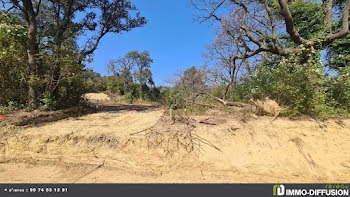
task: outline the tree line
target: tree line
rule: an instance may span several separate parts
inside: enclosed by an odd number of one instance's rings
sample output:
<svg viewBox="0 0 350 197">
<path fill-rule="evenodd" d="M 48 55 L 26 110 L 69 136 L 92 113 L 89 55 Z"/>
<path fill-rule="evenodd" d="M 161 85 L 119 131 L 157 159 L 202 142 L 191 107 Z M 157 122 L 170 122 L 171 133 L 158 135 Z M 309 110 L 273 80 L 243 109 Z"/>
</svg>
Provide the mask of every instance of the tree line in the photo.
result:
<svg viewBox="0 0 350 197">
<path fill-rule="evenodd" d="M 349 18 L 350 0 L 329 0 L 317 1 L 295 0 L 191 0 L 193 7 L 197 9 L 196 20 L 201 23 L 208 21 L 218 24 L 216 40 L 208 47 L 204 56 L 209 68 L 209 84 L 212 88 L 210 92 L 221 98 L 236 101 L 247 101 L 251 99 L 263 99 L 268 96 L 282 105 L 288 106 L 287 114 L 292 115 L 308 114 L 313 116 L 346 115 L 350 110 L 350 58 L 349 53 L 350 41 Z"/>
<path fill-rule="evenodd" d="M 137 27 L 141 27 L 147 23 L 146 18 L 141 16 L 136 7 L 128 0 L 47 0 L 11 0 L 7 1 L 1 0 L 2 8 L 0 15 L 1 31 L 0 50 L 1 66 L 0 70 L 1 90 L 0 104 L 5 105 L 10 101 L 26 106 L 30 111 L 41 107 L 48 108 L 55 106 L 59 108 L 76 104 L 82 93 L 88 89 L 83 78 L 85 64 L 92 61 L 93 55 L 104 36 L 110 33 L 118 34 L 123 32 L 127 32 Z M 78 40 L 84 40 L 84 44 L 79 44 Z"/>
<path fill-rule="evenodd" d="M 151 70 L 152 58 L 148 51 L 132 51 L 117 59 L 110 61 L 106 66 L 109 76 L 103 77 L 91 70 L 85 68 L 85 64 L 93 60 L 93 54 L 106 34 L 126 32 L 144 25 L 148 22 L 130 1 L 124 0 L 81 1 L 71 0 L 21 0 L 2 0 L 3 9 L 0 16 L 0 82 L 1 93 L 0 104 L 11 106 L 15 103 L 31 109 L 55 109 L 74 105 L 84 92 L 107 90 L 124 96 L 128 100 L 133 101 L 137 99 L 155 101 L 165 105 L 172 105 L 178 108 L 187 108 L 189 102 L 200 93 L 231 102 L 247 102 L 251 99 L 263 99 L 268 97 L 277 101 L 280 105 L 287 106 L 286 114 L 291 116 L 305 114 L 316 116 L 349 115 L 350 109 L 350 37 L 349 22 L 350 0 L 329 0 L 317 1 L 295 0 L 190 0 L 195 11 L 195 18 L 200 23 L 209 22 L 215 24 L 216 37 L 213 42 L 206 48 L 203 57 L 206 63 L 175 74 L 175 79 L 169 87 L 157 87 L 154 83 Z M 204 98 L 202 106 L 208 105 L 210 99 Z M 84 45 L 79 44 L 78 40 L 85 40 Z"/>
</svg>

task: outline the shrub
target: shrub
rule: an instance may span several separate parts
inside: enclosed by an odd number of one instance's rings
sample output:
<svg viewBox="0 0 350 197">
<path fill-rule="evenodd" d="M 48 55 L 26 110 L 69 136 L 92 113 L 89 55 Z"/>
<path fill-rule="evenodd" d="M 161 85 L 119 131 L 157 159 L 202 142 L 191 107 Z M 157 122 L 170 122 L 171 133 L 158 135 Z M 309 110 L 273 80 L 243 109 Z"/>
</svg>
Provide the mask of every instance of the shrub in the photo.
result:
<svg viewBox="0 0 350 197">
<path fill-rule="evenodd" d="M 281 63 L 265 64 L 261 64 L 256 67 L 256 73 L 251 78 L 247 78 L 238 86 L 235 97 L 246 101 L 249 98 L 262 99 L 268 96 L 269 97 L 277 101 L 279 104 L 289 106 L 289 111 L 290 115 L 302 114 L 315 115 L 322 115 L 331 109 L 326 103 L 326 98 L 324 85 L 325 79 L 322 69 L 322 67 L 320 63 L 313 61 L 309 61 L 301 65 L 299 57 L 295 57 L 279 62 Z"/>
<path fill-rule="evenodd" d="M 39 100 L 40 100 L 40 110 L 45 111 L 52 111 L 56 109 L 57 105 L 56 101 L 55 100 L 55 99 L 50 98 L 50 96 L 49 95 L 44 93 Z"/>
<path fill-rule="evenodd" d="M 3 114 L 9 114 L 14 112 L 19 109 L 19 107 L 17 103 L 13 101 L 9 101 L 7 106 L 0 106 L 0 113 Z"/>
<path fill-rule="evenodd" d="M 346 68 L 341 68 L 339 72 L 336 76 L 331 76 L 327 78 L 326 85 L 326 96 L 327 102 L 328 104 L 342 113 L 349 113 L 350 111 L 350 67 L 344 67 Z"/>
</svg>

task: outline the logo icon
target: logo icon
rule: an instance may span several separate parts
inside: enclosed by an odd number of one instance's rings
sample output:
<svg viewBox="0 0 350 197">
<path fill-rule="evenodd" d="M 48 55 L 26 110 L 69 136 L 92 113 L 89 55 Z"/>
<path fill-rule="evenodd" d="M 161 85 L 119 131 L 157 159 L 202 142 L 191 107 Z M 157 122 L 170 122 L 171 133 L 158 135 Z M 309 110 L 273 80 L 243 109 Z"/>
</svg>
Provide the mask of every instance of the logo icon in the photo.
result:
<svg viewBox="0 0 350 197">
<path fill-rule="evenodd" d="M 274 185 L 273 188 L 273 196 L 281 196 L 285 195 L 285 186 L 283 185 Z"/>
</svg>

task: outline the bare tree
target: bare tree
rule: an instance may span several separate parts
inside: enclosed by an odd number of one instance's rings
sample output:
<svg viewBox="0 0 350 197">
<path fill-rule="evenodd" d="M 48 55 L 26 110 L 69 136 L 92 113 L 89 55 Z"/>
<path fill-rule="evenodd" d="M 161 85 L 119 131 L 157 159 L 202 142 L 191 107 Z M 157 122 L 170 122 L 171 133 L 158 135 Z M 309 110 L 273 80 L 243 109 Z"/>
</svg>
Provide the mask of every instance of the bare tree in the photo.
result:
<svg viewBox="0 0 350 197">
<path fill-rule="evenodd" d="M 116 77 L 120 77 L 121 81 L 122 80 L 124 92 L 126 92 L 129 86 L 133 81 L 132 75 L 132 71 L 134 68 L 134 64 L 133 60 L 125 56 L 123 57 L 121 57 L 115 60 L 111 60 L 107 63 L 106 68 L 107 72 L 111 74 Z"/>
<path fill-rule="evenodd" d="M 323 49 L 336 40 L 345 37 L 349 32 L 349 18 L 350 0 L 346 0 L 341 16 L 342 20 L 342 26 L 340 31 L 333 33 L 331 24 L 333 16 L 333 0 L 325 0 L 323 3 L 325 10 L 325 21 L 329 30 L 327 35 L 323 37 L 319 36 L 318 41 L 305 39 L 300 35 L 294 23 L 294 19 L 289 8 L 288 0 L 278 0 L 279 7 L 278 10 L 282 18 L 278 18 L 272 11 L 269 0 L 260 1 L 252 0 L 193 0 L 192 3 L 194 7 L 202 13 L 196 18 L 202 22 L 211 19 L 220 22 L 222 27 L 233 39 L 237 39 L 241 48 L 245 49 L 245 53 L 236 55 L 236 59 L 245 59 L 266 52 L 282 56 L 288 56 L 302 53 L 305 48 L 314 50 Z M 296 47 L 287 47 L 282 44 L 286 39 L 279 36 L 282 30 L 287 33 Z M 282 25 L 283 29 L 279 28 Z"/>
<path fill-rule="evenodd" d="M 201 92 L 205 90 L 207 88 L 206 83 L 207 79 L 206 81 L 207 72 L 205 68 L 197 68 L 193 66 L 194 67 L 189 68 L 184 71 L 183 71 L 182 75 L 178 80 L 175 85 L 175 87 L 182 89 L 188 89 L 191 91 Z"/>
<path fill-rule="evenodd" d="M 249 73 L 251 72 L 248 62 L 244 59 L 236 59 L 236 55 L 238 54 L 242 55 L 242 50 L 239 46 L 237 39 L 233 39 L 224 32 L 220 32 L 217 36 L 213 44 L 207 47 L 207 52 L 204 56 L 206 59 L 208 65 L 211 65 L 209 71 L 210 76 L 211 80 L 215 85 L 220 86 L 225 85 L 225 91 L 223 95 L 223 99 L 227 99 L 229 95 L 233 92 L 237 84 L 239 74 L 243 72 L 242 66 L 246 68 L 245 70 Z"/>
</svg>

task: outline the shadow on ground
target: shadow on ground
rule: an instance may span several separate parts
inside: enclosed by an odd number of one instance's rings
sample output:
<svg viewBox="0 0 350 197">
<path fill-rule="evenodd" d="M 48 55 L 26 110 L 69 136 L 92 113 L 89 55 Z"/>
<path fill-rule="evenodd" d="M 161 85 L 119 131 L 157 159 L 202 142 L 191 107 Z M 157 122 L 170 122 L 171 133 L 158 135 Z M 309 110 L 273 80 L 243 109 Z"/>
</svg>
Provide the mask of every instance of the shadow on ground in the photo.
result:
<svg viewBox="0 0 350 197">
<path fill-rule="evenodd" d="M 56 121 L 73 117 L 79 118 L 85 115 L 104 112 L 111 113 L 121 113 L 130 111 L 143 112 L 147 112 L 155 110 L 159 107 L 155 106 L 145 105 L 140 105 L 120 104 L 102 105 L 97 108 L 96 106 L 89 104 L 85 105 L 87 106 L 81 107 L 77 107 L 63 110 L 47 112 L 42 112 L 38 111 L 32 112 L 26 112 L 22 111 L 9 115 L 8 119 L 0 121 L 1 126 L 9 124 L 9 125 L 22 126 L 30 125 L 34 126 L 42 124 Z"/>
<path fill-rule="evenodd" d="M 141 105 L 132 105 L 121 104 L 117 105 L 106 105 L 100 106 L 96 109 L 95 113 L 102 112 L 115 113 L 119 113 L 127 111 L 131 111 L 144 112 L 152 111 L 158 108 L 157 106 Z"/>
</svg>

